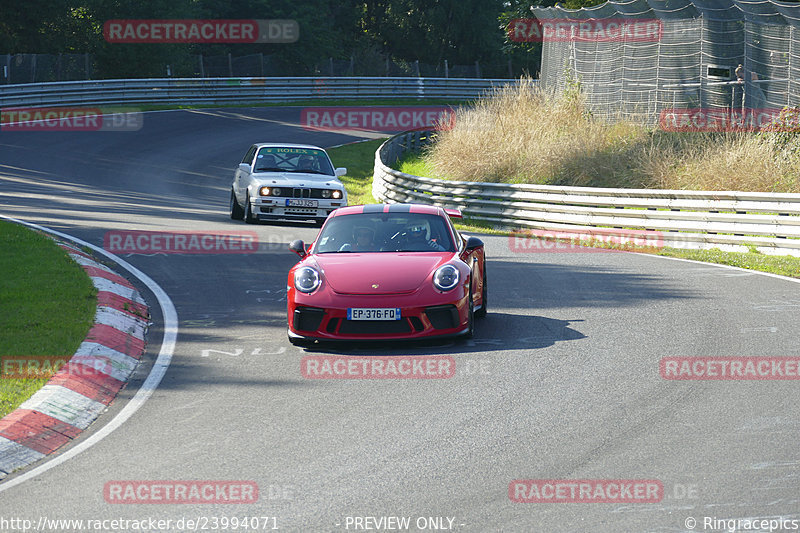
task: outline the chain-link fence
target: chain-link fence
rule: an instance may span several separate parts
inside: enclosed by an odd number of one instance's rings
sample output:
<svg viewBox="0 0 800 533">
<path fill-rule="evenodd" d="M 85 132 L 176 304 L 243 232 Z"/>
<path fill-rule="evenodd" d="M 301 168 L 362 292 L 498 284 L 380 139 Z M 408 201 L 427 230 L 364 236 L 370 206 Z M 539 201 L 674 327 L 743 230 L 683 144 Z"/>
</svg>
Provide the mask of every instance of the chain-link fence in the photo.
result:
<svg viewBox="0 0 800 533">
<path fill-rule="evenodd" d="M 0 83 L 11 84 L 64 81 L 91 79 L 93 66 L 92 57 L 88 54 L 2 54 L 0 58 Z"/>
<path fill-rule="evenodd" d="M 157 70 L 168 77 L 196 77 L 205 78 L 228 77 L 268 77 L 321 76 L 348 77 L 357 76 L 380 77 L 494 78 L 513 77 L 511 63 L 496 65 L 475 63 L 471 65 L 450 65 L 447 60 L 438 65 L 423 64 L 418 61 L 407 61 L 374 54 L 354 54 L 346 60 L 327 58 L 309 66 L 287 65 L 277 56 L 258 53 L 242 56 L 234 56 L 230 54 L 186 56 L 184 61 L 163 65 Z M 41 83 L 41 82 L 83 80 L 92 79 L 95 73 L 101 79 L 103 74 L 96 72 L 93 57 L 89 54 L 6 54 L 0 56 L 0 84 Z"/>
<path fill-rule="evenodd" d="M 580 84 L 593 114 L 609 119 L 625 117 L 653 125 L 665 110 L 697 108 L 706 109 L 775 108 L 800 105 L 800 5 L 766 0 L 645 0 L 610 1 L 599 6 L 574 10 L 558 8 L 531 8 L 542 28 L 542 57 L 541 86 L 560 94 L 572 83 Z"/>
<path fill-rule="evenodd" d="M 313 75 L 339 77 L 364 76 L 373 77 L 431 77 L 454 78 L 485 78 L 484 70 L 488 70 L 496 77 L 512 77 L 511 65 L 481 65 L 478 61 L 471 65 L 452 65 L 446 60 L 436 65 L 385 57 L 353 54 L 349 59 L 326 58 L 307 69 L 306 75 Z M 193 74 L 203 77 L 253 76 L 254 77 L 299 75 L 296 70 L 287 70 L 286 66 L 279 64 L 273 56 L 260 54 L 235 57 L 230 55 L 198 56 L 199 72 Z"/>
</svg>

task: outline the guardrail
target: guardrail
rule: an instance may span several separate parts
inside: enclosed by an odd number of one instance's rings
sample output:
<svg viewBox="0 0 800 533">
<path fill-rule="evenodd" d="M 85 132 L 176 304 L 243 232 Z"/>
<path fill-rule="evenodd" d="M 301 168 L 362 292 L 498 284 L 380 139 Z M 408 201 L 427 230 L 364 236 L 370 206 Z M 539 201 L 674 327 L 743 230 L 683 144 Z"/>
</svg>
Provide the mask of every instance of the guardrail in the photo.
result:
<svg viewBox="0 0 800 533">
<path fill-rule="evenodd" d="M 322 99 L 428 98 L 469 99 L 483 97 L 491 88 L 518 82 L 510 79 L 402 78 L 374 77 L 343 78 L 339 77 L 270 78 L 184 78 L 78 81 L 12 85 L 0 85 L 0 107 L 45 106 L 167 104 L 230 104 L 266 102 L 288 102 L 300 100 Z"/>
<path fill-rule="evenodd" d="M 440 180 L 409 175 L 390 168 L 406 151 L 418 149 L 431 141 L 436 132 L 429 130 L 400 134 L 386 141 L 376 152 L 372 194 L 378 202 L 417 202 L 461 209 L 466 218 L 511 226 L 543 230 L 560 230 L 601 235 L 609 233 L 608 227 L 660 232 L 658 240 L 666 246 L 682 248 L 717 248 L 744 251 L 751 245 L 764 253 L 800 255 L 800 194 L 786 194 L 727 191 L 714 192 L 700 191 L 601 188 L 489 183 Z"/>
</svg>

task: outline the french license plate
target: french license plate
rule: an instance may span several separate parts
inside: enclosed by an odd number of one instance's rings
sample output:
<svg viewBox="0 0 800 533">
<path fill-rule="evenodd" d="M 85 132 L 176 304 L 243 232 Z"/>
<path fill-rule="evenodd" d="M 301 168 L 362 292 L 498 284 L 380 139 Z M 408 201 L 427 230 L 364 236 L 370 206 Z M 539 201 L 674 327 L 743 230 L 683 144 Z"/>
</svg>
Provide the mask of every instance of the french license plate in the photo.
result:
<svg viewBox="0 0 800 533">
<path fill-rule="evenodd" d="M 314 208 L 318 207 L 318 200 L 294 199 L 286 199 L 286 207 L 303 207 Z"/>
<path fill-rule="evenodd" d="M 364 321 L 375 320 L 401 320 L 401 308 L 347 308 L 347 320 L 360 320 Z"/>
</svg>

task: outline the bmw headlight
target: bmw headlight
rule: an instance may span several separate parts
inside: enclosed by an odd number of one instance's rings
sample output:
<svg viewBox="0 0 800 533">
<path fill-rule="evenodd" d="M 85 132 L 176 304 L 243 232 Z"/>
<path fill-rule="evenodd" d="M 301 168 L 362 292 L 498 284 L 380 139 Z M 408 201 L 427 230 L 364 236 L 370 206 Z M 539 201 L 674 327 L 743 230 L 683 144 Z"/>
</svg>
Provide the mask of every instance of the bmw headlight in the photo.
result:
<svg viewBox="0 0 800 533">
<path fill-rule="evenodd" d="M 331 198 L 331 190 L 327 189 L 323 189 L 321 193 L 321 195 L 323 199 L 327 199 Z"/>
<path fill-rule="evenodd" d="M 271 193 L 271 191 L 269 187 L 261 187 L 259 190 L 259 194 L 262 196 L 269 196 Z"/>
<path fill-rule="evenodd" d="M 433 283 L 436 288 L 442 291 L 447 291 L 451 290 L 457 286 L 459 282 L 459 271 L 452 264 L 447 264 L 437 269 L 433 276 Z"/>
<path fill-rule="evenodd" d="M 341 190 L 333 190 L 332 193 L 332 197 L 335 199 L 340 199 L 344 196 L 343 195 Z"/>
<path fill-rule="evenodd" d="M 294 283 L 297 290 L 304 293 L 311 293 L 319 287 L 321 283 L 321 278 L 319 273 L 315 268 L 308 266 L 304 266 L 297 269 L 294 274 Z"/>
<path fill-rule="evenodd" d="M 281 189 L 276 187 L 272 189 L 272 194 L 275 196 L 280 196 L 281 194 Z"/>
</svg>

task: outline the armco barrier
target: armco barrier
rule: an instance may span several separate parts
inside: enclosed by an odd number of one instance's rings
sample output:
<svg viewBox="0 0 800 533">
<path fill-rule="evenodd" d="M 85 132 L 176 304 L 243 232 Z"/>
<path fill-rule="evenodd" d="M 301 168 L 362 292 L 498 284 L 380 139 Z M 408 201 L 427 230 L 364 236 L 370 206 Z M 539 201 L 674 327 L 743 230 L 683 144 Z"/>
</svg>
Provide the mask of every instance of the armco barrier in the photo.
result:
<svg viewBox="0 0 800 533">
<path fill-rule="evenodd" d="M 433 139 L 435 132 L 431 130 L 405 133 L 390 138 L 376 151 L 372 195 L 379 202 L 417 202 L 461 209 L 466 217 L 519 228 L 579 230 L 585 233 L 592 228 L 626 228 L 661 232 L 664 245 L 681 248 L 714 248 L 744 251 L 751 244 L 764 253 L 800 255 L 800 194 L 788 194 L 727 191 L 703 191 L 628 189 L 489 183 L 440 180 L 409 175 L 390 168 L 407 151 L 416 150 Z"/>
<path fill-rule="evenodd" d="M 0 85 L 0 107 L 135 104 L 232 104 L 266 102 L 288 102 L 300 100 L 324 99 L 428 98 L 467 99 L 480 98 L 493 88 L 518 82 L 510 79 L 405 78 L 367 77 L 342 78 L 338 77 L 270 78 L 201 78 L 131 79 L 60 82 L 11 85 Z"/>
</svg>

